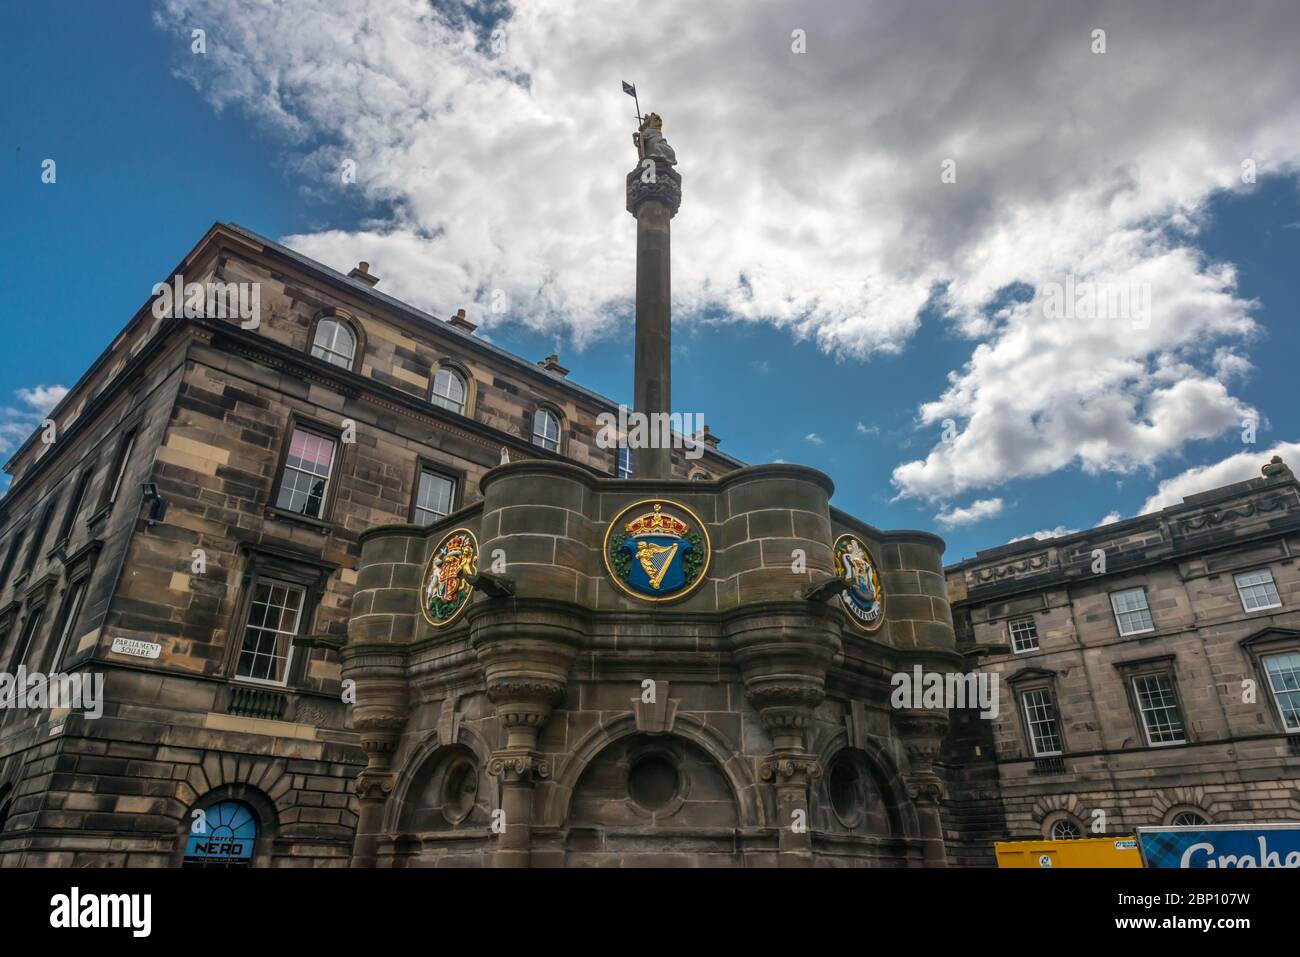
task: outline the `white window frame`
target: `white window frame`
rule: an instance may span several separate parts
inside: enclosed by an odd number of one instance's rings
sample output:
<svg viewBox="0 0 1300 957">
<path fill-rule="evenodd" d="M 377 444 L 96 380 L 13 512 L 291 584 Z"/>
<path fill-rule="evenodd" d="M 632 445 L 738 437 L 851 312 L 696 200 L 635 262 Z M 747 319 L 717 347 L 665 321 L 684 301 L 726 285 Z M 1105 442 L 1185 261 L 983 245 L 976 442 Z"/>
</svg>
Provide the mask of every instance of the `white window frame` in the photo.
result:
<svg viewBox="0 0 1300 957">
<path fill-rule="evenodd" d="M 120 456 L 117 470 L 107 502 L 110 505 L 116 502 L 138 435 L 134 429 L 128 436 Z"/>
<path fill-rule="evenodd" d="M 1024 616 L 1008 620 L 1007 625 L 1008 636 L 1014 655 L 1031 651 L 1039 650 L 1037 626 L 1035 617 L 1031 616 Z M 1018 638 L 1016 626 L 1026 624 L 1030 627 L 1028 637 L 1032 644 L 1025 647 L 1018 646 Z"/>
<path fill-rule="evenodd" d="M 1279 608 L 1282 604 L 1271 569 L 1265 568 L 1234 574 L 1234 580 L 1244 611 L 1248 613 Z M 1261 588 L 1265 598 L 1271 593 L 1272 603 L 1251 605 L 1247 595 L 1255 597 Z M 1257 581 L 1242 581 L 1251 578 L 1257 578 Z"/>
<path fill-rule="evenodd" d="M 1148 747 L 1164 747 L 1188 743 L 1187 724 L 1177 692 L 1173 675 L 1167 672 L 1160 671 L 1129 676 L 1130 683 L 1139 719 Z M 1147 716 L 1161 712 L 1168 712 L 1171 708 L 1177 719 L 1178 738 L 1158 741 L 1153 739 L 1153 728 Z M 1139 682 L 1157 681 L 1165 683 L 1169 699 L 1151 707 L 1145 706 Z"/>
<path fill-rule="evenodd" d="M 1059 711 L 1056 706 L 1052 689 L 1045 687 L 1025 689 L 1020 695 L 1022 712 L 1024 716 L 1027 736 L 1029 740 L 1030 749 L 1034 757 L 1051 757 L 1063 755 L 1063 738 L 1061 732 Z M 1048 723 L 1042 719 L 1034 719 L 1030 709 L 1030 696 L 1043 696 L 1045 700 L 1036 702 L 1040 708 L 1044 703 L 1051 709 L 1050 722 L 1053 728 L 1053 734 L 1059 746 L 1057 750 L 1039 750 L 1039 740 L 1034 728 Z"/>
<path fill-rule="evenodd" d="M 1128 637 L 1133 635 L 1149 633 L 1155 630 L 1149 604 L 1144 587 L 1140 586 L 1134 588 L 1124 589 L 1110 593 L 1109 597 L 1118 632 L 1121 637 Z M 1144 612 L 1148 626 L 1134 629 L 1126 629 L 1123 616 L 1140 614 Z M 1117 600 L 1135 593 L 1141 597 L 1141 607 L 1126 608 L 1120 609 Z"/>
<path fill-rule="evenodd" d="M 1049 840 L 1076 840 L 1083 838 L 1083 833 L 1078 824 L 1069 818 L 1062 817 L 1054 821 L 1049 829 Z M 1073 833 L 1068 836 L 1058 837 L 1056 833 L 1057 828 L 1063 826 L 1069 828 Z"/>
<path fill-rule="evenodd" d="M 462 415 L 466 414 L 468 399 L 468 385 L 463 376 L 454 368 L 447 366 L 442 366 L 434 373 L 434 379 L 430 392 L 430 402 L 435 405 Z M 450 394 L 451 390 L 439 391 L 439 381 L 454 382 L 459 386 L 460 396 L 459 401 Z"/>
<path fill-rule="evenodd" d="M 275 490 L 275 507 L 283 512 L 319 520 L 323 520 L 329 500 L 333 471 L 337 464 L 339 449 L 339 441 L 337 437 L 295 423 L 291 428 L 284 460 Z M 286 479 L 291 471 L 298 474 L 307 475 L 314 479 L 323 479 L 324 483 L 320 500 L 320 514 L 312 515 L 279 504 Z M 290 464 L 294 437 L 299 432 L 323 441 L 329 442 L 331 447 L 331 457 L 324 476 Z M 292 504 L 292 492 L 289 503 Z"/>
<path fill-rule="evenodd" d="M 553 452 L 559 452 L 562 431 L 558 415 L 550 409 L 543 407 L 537 409 L 534 414 L 532 444 Z M 539 422 L 554 425 L 555 433 L 553 438 L 546 434 L 545 428 L 539 432 Z"/>
<path fill-rule="evenodd" d="M 240 682 L 275 687 L 286 687 L 294 658 L 293 638 L 301 633 L 303 614 L 308 598 L 307 589 L 301 585 L 270 576 L 257 576 L 252 583 L 239 637 L 240 645 L 235 659 L 234 679 Z M 299 601 L 292 631 L 285 631 L 279 628 L 269 629 L 262 626 L 255 626 L 259 632 L 274 632 L 277 636 L 284 635 L 288 638 L 287 651 L 280 680 L 275 680 L 240 674 L 240 663 L 245 653 L 250 622 L 259 589 L 263 585 L 273 589 L 277 586 L 299 593 Z M 287 610 L 286 606 L 276 605 L 281 610 Z"/>
<path fill-rule="evenodd" d="M 1275 672 L 1269 668 L 1269 660 L 1294 659 L 1282 673 L 1286 676 L 1283 680 L 1284 684 L 1294 682 L 1300 686 L 1300 650 L 1292 649 L 1269 654 L 1260 655 L 1260 661 L 1280 720 L 1285 731 L 1290 734 L 1300 733 L 1300 688 L 1296 690 L 1285 687 L 1279 689 L 1275 680 Z M 1294 713 L 1296 721 L 1294 725 L 1288 720 L 1288 710 L 1284 708 L 1280 695 L 1295 695 L 1296 709 Z"/>
<path fill-rule="evenodd" d="M 617 451 L 616 464 L 616 474 L 618 479 L 629 479 L 633 478 L 632 450 L 625 445 L 620 445 Z"/>
<path fill-rule="evenodd" d="M 66 648 L 79 617 L 86 593 L 89 579 L 83 578 L 72 585 L 73 591 L 68 603 L 67 610 L 53 656 L 50 660 L 49 669 L 51 673 L 58 673 Z"/>
<path fill-rule="evenodd" d="M 419 471 L 415 493 L 414 519 L 416 524 L 423 525 L 428 525 L 444 517 L 454 509 L 457 486 L 457 482 L 455 478 L 428 466 L 421 466 Z M 445 512 L 439 512 L 434 508 L 420 505 L 421 492 L 426 474 L 449 484 L 449 493 L 447 503 L 449 509 Z M 426 521 L 421 521 L 422 513 L 426 513 L 431 517 Z"/>
<path fill-rule="evenodd" d="M 349 370 L 354 366 L 358 344 L 358 336 L 349 324 L 335 318 L 324 318 L 317 322 L 310 351 L 313 357 L 321 359 L 334 366 Z M 351 344 L 351 353 L 345 353 L 338 348 L 340 331 L 346 335 Z M 322 342 L 322 334 L 329 325 L 328 342 Z"/>
</svg>

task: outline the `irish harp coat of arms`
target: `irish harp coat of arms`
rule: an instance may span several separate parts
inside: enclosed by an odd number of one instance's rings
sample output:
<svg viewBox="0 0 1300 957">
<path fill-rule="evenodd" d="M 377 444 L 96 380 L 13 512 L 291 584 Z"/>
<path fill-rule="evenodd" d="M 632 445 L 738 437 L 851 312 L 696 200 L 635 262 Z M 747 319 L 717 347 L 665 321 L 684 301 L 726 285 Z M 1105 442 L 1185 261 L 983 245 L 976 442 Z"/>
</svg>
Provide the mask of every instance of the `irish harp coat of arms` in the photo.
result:
<svg viewBox="0 0 1300 957">
<path fill-rule="evenodd" d="M 837 538 L 833 548 L 836 574 L 848 581 L 848 586 L 838 596 L 848 616 L 863 630 L 876 631 L 884 621 L 884 594 L 878 566 L 864 542 L 855 536 L 844 534 Z"/>
<path fill-rule="evenodd" d="M 476 574 L 478 544 L 473 534 L 467 529 L 461 528 L 448 533 L 435 549 L 428 562 L 422 580 L 420 595 L 420 606 L 424 618 L 435 628 L 449 626 L 464 611 L 474 587 L 466 580 L 467 576 Z"/>
<path fill-rule="evenodd" d="M 684 506 L 667 500 L 645 500 L 626 507 L 612 521 L 606 534 L 604 555 L 607 571 L 620 589 L 636 598 L 652 601 L 668 601 L 684 597 L 703 581 L 710 556 L 710 544 L 706 530 L 696 515 Z"/>
</svg>

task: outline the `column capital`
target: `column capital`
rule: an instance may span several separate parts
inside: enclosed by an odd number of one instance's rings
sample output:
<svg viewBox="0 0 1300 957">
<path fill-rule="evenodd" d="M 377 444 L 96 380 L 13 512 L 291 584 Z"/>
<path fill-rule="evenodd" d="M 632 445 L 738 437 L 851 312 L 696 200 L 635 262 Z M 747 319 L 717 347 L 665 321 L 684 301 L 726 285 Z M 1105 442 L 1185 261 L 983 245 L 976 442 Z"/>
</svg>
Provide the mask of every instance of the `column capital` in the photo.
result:
<svg viewBox="0 0 1300 957">
<path fill-rule="evenodd" d="M 506 783 L 530 783 L 537 780 L 550 778 L 551 766 L 549 761 L 536 752 L 516 749 L 504 749 L 493 754 L 488 761 L 487 768 L 489 775 L 500 778 Z"/>
<path fill-rule="evenodd" d="M 680 206 L 682 194 L 680 174 L 669 164 L 661 160 L 642 160 L 640 164 L 627 174 L 627 209 L 634 217 L 638 215 L 640 206 L 647 201 L 659 202 L 667 208 L 670 217 L 675 216 Z"/>
</svg>

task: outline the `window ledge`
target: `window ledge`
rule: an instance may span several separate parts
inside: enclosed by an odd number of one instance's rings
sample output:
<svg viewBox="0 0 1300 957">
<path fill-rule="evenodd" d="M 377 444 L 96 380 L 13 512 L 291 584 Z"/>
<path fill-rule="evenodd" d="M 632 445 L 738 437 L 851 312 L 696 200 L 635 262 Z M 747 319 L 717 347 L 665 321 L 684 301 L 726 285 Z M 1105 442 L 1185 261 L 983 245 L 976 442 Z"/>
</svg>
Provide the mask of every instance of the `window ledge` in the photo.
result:
<svg viewBox="0 0 1300 957">
<path fill-rule="evenodd" d="M 303 525 L 324 533 L 328 533 L 334 530 L 334 523 L 329 521 L 290 511 L 273 506 L 268 506 L 265 513 L 267 517 Z"/>
</svg>

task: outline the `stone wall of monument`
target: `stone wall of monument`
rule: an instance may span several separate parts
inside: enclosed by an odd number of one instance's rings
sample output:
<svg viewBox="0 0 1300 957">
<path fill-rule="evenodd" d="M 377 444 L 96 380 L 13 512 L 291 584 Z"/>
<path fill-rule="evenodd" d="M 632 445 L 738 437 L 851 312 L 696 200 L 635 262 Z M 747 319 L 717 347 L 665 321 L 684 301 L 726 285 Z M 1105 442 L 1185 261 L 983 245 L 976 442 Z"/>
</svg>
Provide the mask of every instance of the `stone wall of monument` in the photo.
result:
<svg viewBox="0 0 1300 957">
<path fill-rule="evenodd" d="M 897 715 L 888 704 L 889 674 L 916 661 L 955 661 L 949 611 L 941 587 L 941 542 L 919 533 L 883 533 L 828 508 L 829 482 L 812 470 L 781 465 L 742 470 L 713 483 L 605 482 L 579 470 L 540 462 L 511 464 L 489 473 L 482 502 L 425 529 L 379 528 L 365 533 L 343 673 L 357 682 L 355 722 L 372 763 L 363 775 L 363 800 L 373 800 L 373 863 L 395 866 L 481 865 L 509 860 L 534 866 L 769 865 L 796 860 L 818 865 L 919 864 L 943 849 L 941 832 L 927 845 L 926 826 L 939 820 L 919 806 L 947 716 Z M 601 558 L 611 520 L 631 503 L 662 495 L 699 517 L 714 546 L 704 582 L 680 602 L 654 610 L 614 586 Z M 425 620 L 418 606 L 421 576 L 434 549 L 458 527 L 478 538 L 480 571 L 496 564 L 512 593 L 474 598 L 463 619 L 444 631 Z M 877 554 L 890 591 L 886 626 L 874 636 L 858 634 L 834 604 L 804 598 L 801 589 L 832 574 L 832 530 L 858 533 Z M 508 841 L 492 831 L 494 811 L 512 808 L 511 788 L 525 790 L 526 835 Z M 791 806 L 802 807 L 809 828 L 796 836 L 786 824 Z M 800 742 L 786 768 L 775 757 L 795 738 Z M 807 559 L 799 571 L 792 569 L 792 552 Z"/>
</svg>

